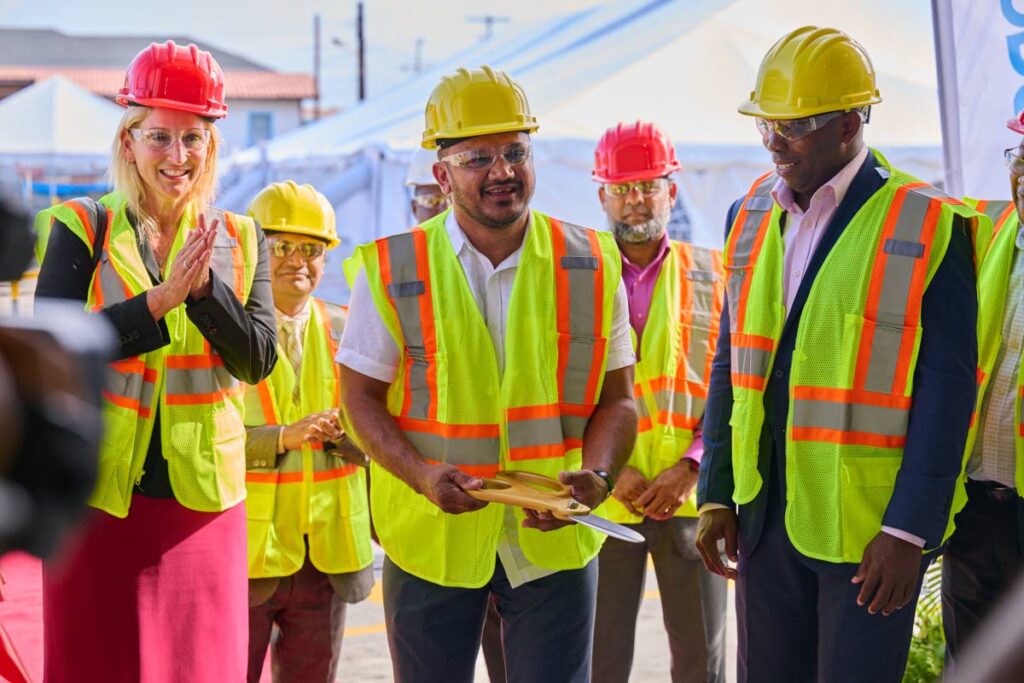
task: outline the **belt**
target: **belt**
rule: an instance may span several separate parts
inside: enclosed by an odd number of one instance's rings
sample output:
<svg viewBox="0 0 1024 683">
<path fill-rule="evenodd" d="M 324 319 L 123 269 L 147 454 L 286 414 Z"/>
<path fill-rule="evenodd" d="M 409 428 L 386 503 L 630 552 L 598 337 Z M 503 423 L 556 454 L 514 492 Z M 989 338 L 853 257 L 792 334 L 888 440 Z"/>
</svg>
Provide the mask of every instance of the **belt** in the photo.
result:
<svg viewBox="0 0 1024 683">
<path fill-rule="evenodd" d="M 998 482 L 992 481 L 980 481 L 972 479 L 967 479 L 966 488 L 970 497 L 984 497 L 995 502 L 1002 503 L 1008 503 L 1016 501 L 1018 497 L 1016 489 L 1012 487 L 1008 487 Z"/>
</svg>

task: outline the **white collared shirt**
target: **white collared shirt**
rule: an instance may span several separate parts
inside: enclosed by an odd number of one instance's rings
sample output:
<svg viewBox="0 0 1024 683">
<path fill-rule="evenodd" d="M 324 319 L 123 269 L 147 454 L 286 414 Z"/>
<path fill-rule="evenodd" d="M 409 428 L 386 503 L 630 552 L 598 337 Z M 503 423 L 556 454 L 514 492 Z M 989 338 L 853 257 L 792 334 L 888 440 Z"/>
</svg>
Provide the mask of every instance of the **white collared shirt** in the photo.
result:
<svg viewBox="0 0 1024 683">
<path fill-rule="evenodd" d="M 473 246 L 458 224 L 452 210 L 446 219 L 445 226 L 450 241 L 465 275 L 470 289 L 487 326 L 497 356 L 499 377 L 504 368 L 504 353 L 508 311 L 516 270 L 521 256 L 522 245 L 506 259 L 496 266 Z M 372 299 L 365 271 L 360 271 L 353 285 L 347 321 L 336 358 L 337 362 L 360 373 L 388 383 L 393 382 L 397 374 L 401 352 L 380 316 Z M 506 507 L 505 528 L 498 545 L 498 555 L 512 587 L 555 573 L 530 563 L 519 548 L 516 521 L 511 507 Z M 607 372 L 633 364 L 635 360 L 630 332 L 626 291 L 620 278 L 613 305 L 613 314 L 608 349 Z M 524 235 L 524 244 L 532 223 L 532 219 Z"/>
<path fill-rule="evenodd" d="M 1016 472 L 1015 420 L 1017 388 L 1021 358 L 1021 346 L 1024 341 L 1024 261 L 1020 254 L 1024 247 L 1024 225 L 1018 229 L 1001 329 L 1001 341 L 991 378 L 980 406 L 978 435 L 967 466 L 968 477 L 976 480 L 994 481 L 1011 488 L 1016 488 L 1015 476 Z"/>
</svg>

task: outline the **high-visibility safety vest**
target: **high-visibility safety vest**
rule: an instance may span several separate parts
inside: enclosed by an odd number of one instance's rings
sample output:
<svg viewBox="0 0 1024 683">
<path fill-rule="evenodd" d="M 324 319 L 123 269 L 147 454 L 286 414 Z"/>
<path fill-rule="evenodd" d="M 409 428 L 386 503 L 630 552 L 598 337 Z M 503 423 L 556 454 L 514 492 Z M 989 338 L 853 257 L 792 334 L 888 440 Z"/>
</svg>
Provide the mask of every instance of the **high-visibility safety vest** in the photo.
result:
<svg viewBox="0 0 1024 683">
<path fill-rule="evenodd" d="M 500 375 L 493 342 L 446 232 L 447 210 L 416 229 L 357 248 L 349 273 L 362 264 L 376 308 L 402 353 L 397 375 L 388 392 L 388 409 L 407 438 L 427 461 L 451 464 L 472 475 L 491 476 L 500 469 L 524 471 L 556 477 L 560 471 L 581 468 L 583 434 L 602 390 L 615 294 L 621 274 L 621 261 L 612 236 L 558 221 L 535 211 L 524 242 L 508 308 L 504 374 Z M 402 570 L 444 586 L 479 587 L 491 579 L 506 506 L 492 503 L 477 512 L 449 515 L 376 463 L 371 472 L 371 504 L 377 533 L 387 554 Z M 552 570 L 581 568 L 598 553 L 604 537 L 579 524 L 546 533 L 517 526 L 518 547 L 531 563 Z M 513 508 L 518 523 L 525 517 L 521 509 Z"/>
<path fill-rule="evenodd" d="M 249 576 L 253 578 L 290 576 L 300 570 L 305 560 L 307 537 L 311 562 L 319 570 L 328 574 L 352 572 L 367 566 L 372 560 L 369 513 L 364 469 L 325 452 L 322 442 L 309 442 L 280 456 L 276 467 L 250 470 L 246 473 Z M 339 408 L 340 373 L 334 359 L 344 326 L 345 312 L 341 307 L 311 297 L 309 319 L 305 327 L 300 377 L 296 378 L 291 362 L 278 362 L 270 375 L 256 386 L 247 386 L 245 394 L 245 426 L 288 425 L 310 414 Z M 294 388 L 297 380 L 301 387 L 299 404 L 294 401 Z M 284 360 L 287 356 L 279 344 L 278 357 Z"/>
<path fill-rule="evenodd" d="M 1015 205 L 1009 201 L 986 201 L 967 198 L 965 202 L 993 219 L 992 239 L 978 276 L 979 309 L 978 322 L 978 347 L 979 355 L 977 404 L 972 419 L 965 452 L 965 466 L 973 451 L 980 426 L 978 415 L 994 369 L 1000 346 L 1003 342 L 1002 329 L 1006 304 L 1011 294 L 1008 290 L 1016 247 L 1016 239 L 1020 224 Z M 1022 415 L 1024 402 L 1024 362 L 1018 372 L 1014 413 L 1014 429 L 1016 453 L 1015 485 L 1019 495 L 1024 493 L 1024 421 Z M 961 505 L 954 508 L 954 512 L 959 511 Z M 1019 291 L 1011 296 L 1020 296 Z"/>
<path fill-rule="evenodd" d="M 832 562 L 860 562 L 865 547 L 879 531 L 900 467 L 906 438 L 916 362 L 922 334 L 920 315 L 922 298 L 948 247 L 955 213 L 971 221 L 988 219 L 930 186 L 892 168 L 876 151 L 886 182 L 865 202 L 836 242 L 811 287 L 797 330 L 791 366 L 786 434 L 786 525 L 793 547 L 806 556 Z M 742 203 L 726 243 L 725 261 L 730 319 L 732 389 L 734 401 L 731 420 L 735 503 L 752 502 L 763 484 L 757 468 L 760 437 L 765 416 L 763 397 L 784 325 L 782 209 L 770 196 L 777 176 L 768 173 L 757 180 Z M 951 518 L 945 536 L 953 532 Z"/>
<path fill-rule="evenodd" d="M 639 420 L 637 440 L 627 465 L 636 469 L 649 480 L 678 463 L 694 439 L 694 430 L 702 421 L 724 297 L 724 277 L 722 252 L 673 241 L 662 265 L 651 296 L 650 312 L 641 337 L 639 360 L 636 365 L 635 394 Z M 614 497 L 600 507 L 600 515 L 618 523 L 641 523 L 643 518 L 632 514 Z M 678 517 L 697 517 L 695 499 L 692 494 L 674 515 Z"/>
<path fill-rule="evenodd" d="M 241 386 L 187 315 L 183 304 L 164 315 L 171 342 L 163 348 L 109 363 L 102 392 L 103 435 L 101 439 L 97 485 L 89 504 L 119 518 L 127 517 L 134 484 L 142 479 L 144 462 L 154 425 L 154 406 L 158 406 L 161 423 L 161 451 L 168 465 L 171 486 L 177 500 L 188 509 L 210 512 L 222 511 L 242 501 L 245 496 L 245 465 Z M 154 286 L 143 262 L 136 232 L 127 217 L 125 197 L 113 192 L 101 198 L 99 204 L 86 200 L 72 200 L 45 210 L 51 219 L 59 220 L 81 239 L 92 254 L 96 237 L 97 209 L 106 211 L 107 226 L 97 267 L 90 280 L 86 308 L 94 312 L 141 294 Z M 207 208 L 206 219 L 219 221 L 210 266 L 221 280 L 230 286 L 243 304 L 248 299 L 257 261 L 257 231 L 251 218 Z M 188 233 L 197 226 L 193 210 L 184 213 L 164 269 L 167 278 Z"/>
</svg>

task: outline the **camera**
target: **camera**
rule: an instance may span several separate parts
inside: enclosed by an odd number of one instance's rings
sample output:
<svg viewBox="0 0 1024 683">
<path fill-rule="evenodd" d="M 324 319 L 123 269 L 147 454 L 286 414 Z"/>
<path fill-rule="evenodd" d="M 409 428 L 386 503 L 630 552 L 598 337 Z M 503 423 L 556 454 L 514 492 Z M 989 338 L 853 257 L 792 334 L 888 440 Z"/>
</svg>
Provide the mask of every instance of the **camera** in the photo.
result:
<svg viewBox="0 0 1024 683">
<path fill-rule="evenodd" d="M 40 557 L 52 556 L 66 535 L 83 516 L 95 482 L 101 427 L 100 397 L 104 370 L 116 350 L 116 336 L 104 316 L 88 314 L 78 302 L 36 301 L 32 315 L 0 315 L 0 445 L 0 553 L 19 548 Z M 13 202 L 0 198 L 0 282 L 17 283 L 32 260 L 35 235 L 27 214 L 16 209 Z"/>
</svg>

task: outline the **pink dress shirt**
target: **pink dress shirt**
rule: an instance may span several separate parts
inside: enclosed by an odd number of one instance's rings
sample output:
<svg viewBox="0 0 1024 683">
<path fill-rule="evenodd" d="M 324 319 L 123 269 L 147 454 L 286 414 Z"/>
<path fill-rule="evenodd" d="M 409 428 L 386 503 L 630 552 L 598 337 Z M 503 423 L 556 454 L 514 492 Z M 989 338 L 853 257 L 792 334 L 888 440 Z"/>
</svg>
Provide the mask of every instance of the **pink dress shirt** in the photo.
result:
<svg viewBox="0 0 1024 683">
<path fill-rule="evenodd" d="M 631 262 L 623 252 L 622 257 L 622 275 L 627 294 L 630 323 L 636 335 L 637 342 L 636 355 L 640 360 L 640 343 L 644 327 L 647 321 L 654 287 L 670 248 L 668 236 L 666 232 L 662 238 L 658 253 L 652 261 L 644 267 Z M 683 456 L 699 464 L 703 453 L 703 442 L 700 436 L 701 431 L 699 427 L 695 431 L 694 440 Z"/>
<path fill-rule="evenodd" d="M 866 145 L 858 155 L 812 195 L 806 214 L 796 202 L 792 191 L 781 178 L 776 183 L 771 193 L 773 198 L 788 215 L 783 233 L 784 247 L 784 276 L 783 287 L 787 316 L 811 260 L 829 223 L 843 199 L 852 181 L 867 157 L 868 151 Z"/>
</svg>

